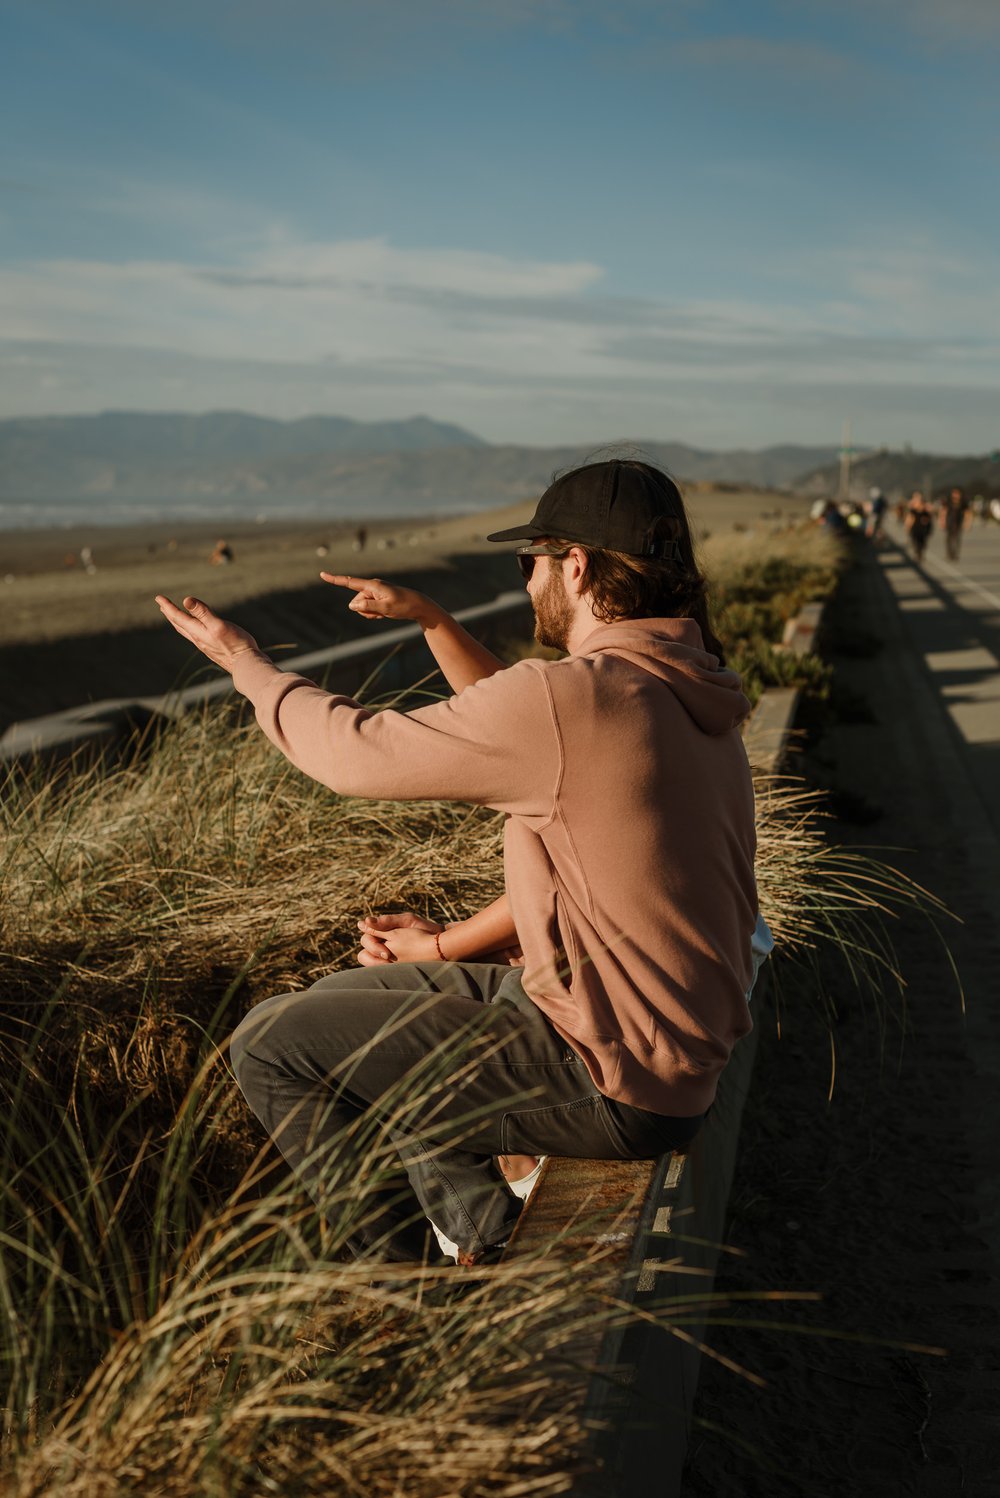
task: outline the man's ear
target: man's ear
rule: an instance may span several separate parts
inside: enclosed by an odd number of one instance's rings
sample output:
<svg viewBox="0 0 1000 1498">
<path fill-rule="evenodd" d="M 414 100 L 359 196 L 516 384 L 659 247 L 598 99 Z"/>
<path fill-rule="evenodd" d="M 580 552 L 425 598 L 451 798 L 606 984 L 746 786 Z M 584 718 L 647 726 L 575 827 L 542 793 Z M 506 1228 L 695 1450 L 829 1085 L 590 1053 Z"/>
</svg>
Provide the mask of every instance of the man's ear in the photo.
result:
<svg viewBox="0 0 1000 1498">
<path fill-rule="evenodd" d="M 584 577 L 587 566 L 587 555 L 583 548 L 575 545 L 570 547 L 567 556 L 564 560 L 564 580 L 567 590 L 578 596 L 585 591 Z"/>
</svg>

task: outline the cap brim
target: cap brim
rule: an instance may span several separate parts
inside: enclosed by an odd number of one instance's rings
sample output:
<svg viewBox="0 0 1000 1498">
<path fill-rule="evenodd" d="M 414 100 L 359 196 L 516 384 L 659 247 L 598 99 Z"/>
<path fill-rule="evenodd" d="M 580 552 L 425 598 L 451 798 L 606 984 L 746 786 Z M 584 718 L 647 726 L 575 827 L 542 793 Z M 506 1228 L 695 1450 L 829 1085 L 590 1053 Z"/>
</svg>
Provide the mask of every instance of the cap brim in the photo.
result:
<svg viewBox="0 0 1000 1498">
<path fill-rule="evenodd" d="M 542 528 L 529 522 L 520 526 L 487 535 L 486 540 L 490 542 L 501 542 L 523 540 L 532 540 L 540 538 L 548 534 Z"/>
</svg>

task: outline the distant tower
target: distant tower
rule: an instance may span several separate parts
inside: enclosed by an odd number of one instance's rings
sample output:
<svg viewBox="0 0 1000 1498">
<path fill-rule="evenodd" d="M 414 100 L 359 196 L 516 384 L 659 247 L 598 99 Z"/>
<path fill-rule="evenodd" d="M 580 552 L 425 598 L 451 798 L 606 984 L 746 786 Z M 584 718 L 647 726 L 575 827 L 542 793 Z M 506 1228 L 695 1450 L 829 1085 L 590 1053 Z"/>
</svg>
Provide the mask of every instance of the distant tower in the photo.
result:
<svg viewBox="0 0 1000 1498">
<path fill-rule="evenodd" d="M 853 450 L 850 443 L 851 433 L 851 426 L 850 419 L 846 418 L 843 423 L 842 434 L 842 442 L 840 450 L 840 470 L 838 499 L 842 501 L 848 500 L 850 485 L 851 462 Z"/>
</svg>

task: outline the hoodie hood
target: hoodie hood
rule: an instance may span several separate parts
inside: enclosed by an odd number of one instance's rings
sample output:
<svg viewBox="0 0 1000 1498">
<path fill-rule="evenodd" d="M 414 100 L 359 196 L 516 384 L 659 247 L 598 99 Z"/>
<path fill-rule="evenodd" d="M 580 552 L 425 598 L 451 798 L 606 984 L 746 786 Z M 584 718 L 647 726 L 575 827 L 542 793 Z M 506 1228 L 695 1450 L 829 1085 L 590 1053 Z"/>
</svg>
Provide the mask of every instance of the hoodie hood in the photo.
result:
<svg viewBox="0 0 1000 1498">
<path fill-rule="evenodd" d="M 587 636 L 575 653 L 583 658 L 603 653 L 614 655 L 657 677 L 669 687 L 701 731 L 714 736 L 739 726 L 750 713 L 751 707 L 743 692 L 740 674 L 719 665 L 718 657 L 705 650 L 699 625 L 691 619 L 650 618 L 621 620 L 600 624 Z"/>
</svg>

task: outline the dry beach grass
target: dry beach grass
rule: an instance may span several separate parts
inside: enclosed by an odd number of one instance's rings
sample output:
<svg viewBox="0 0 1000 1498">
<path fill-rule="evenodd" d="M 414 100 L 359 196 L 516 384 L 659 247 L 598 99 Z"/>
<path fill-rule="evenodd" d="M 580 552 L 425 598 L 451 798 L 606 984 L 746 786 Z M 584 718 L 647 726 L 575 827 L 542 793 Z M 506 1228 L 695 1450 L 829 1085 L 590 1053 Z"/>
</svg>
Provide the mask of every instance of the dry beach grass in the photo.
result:
<svg viewBox="0 0 1000 1498">
<path fill-rule="evenodd" d="M 324 1218 L 273 1173 L 225 1066 L 224 1036 L 247 1004 L 353 960 L 355 919 L 364 909 L 414 908 L 461 918 L 501 890 L 500 818 L 457 805 L 375 803 L 335 797 L 292 770 L 251 727 L 211 713 L 171 724 L 128 762 L 59 777 L 15 772 L 0 797 L 3 898 L 1 1039 L 4 1115 L 0 1231 L 0 1363 L 4 1392 L 3 1489 L 14 1495 L 191 1494 L 539 1495 L 566 1491 L 580 1457 L 581 1429 L 559 1416 L 560 1388 L 578 1375 L 563 1353 L 573 1325 L 624 1315 L 602 1288 L 598 1266 L 519 1262 L 466 1282 L 460 1295 L 439 1270 L 391 1271 L 347 1260 L 343 1240 L 385 1180 L 391 1154 L 384 1127 L 366 1136 L 361 1166 L 334 1163 Z M 835 941 L 881 1003 L 900 989 L 885 925 L 920 893 L 878 864 L 828 848 L 811 799 L 795 783 L 760 786 L 761 905 L 789 952 Z M 829 580 L 832 557 L 816 531 L 769 539 L 767 575 L 739 537 L 730 544 L 727 608 L 803 596 Z M 410 1085 L 437 1085 L 433 1068 Z"/>
</svg>

